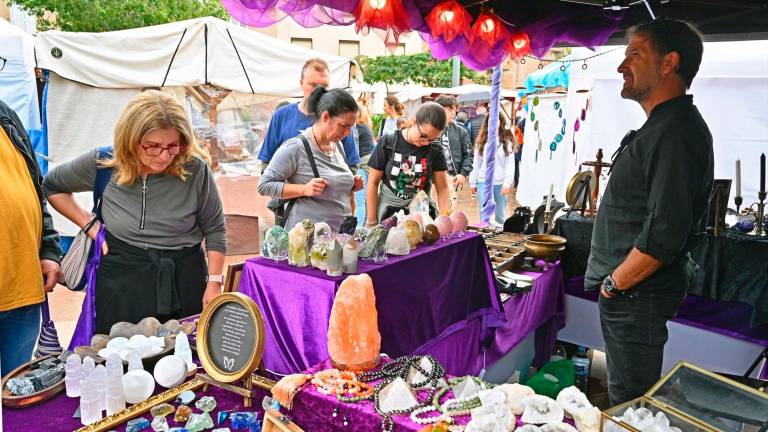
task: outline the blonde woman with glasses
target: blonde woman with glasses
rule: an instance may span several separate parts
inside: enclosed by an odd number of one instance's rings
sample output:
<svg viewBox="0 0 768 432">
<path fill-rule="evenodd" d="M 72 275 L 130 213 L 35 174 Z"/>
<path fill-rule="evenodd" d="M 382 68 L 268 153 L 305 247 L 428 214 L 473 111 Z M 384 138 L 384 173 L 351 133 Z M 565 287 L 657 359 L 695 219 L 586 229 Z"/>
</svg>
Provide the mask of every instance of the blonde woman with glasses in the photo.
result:
<svg viewBox="0 0 768 432">
<path fill-rule="evenodd" d="M 101 150 L 94 149 L 69 162 L 54 168 L 44 180 L 44 190 L 50 205 L 81 228 L 87 226 L 94 216 L 76 202 L 73 193 L 92 191 L 99 170 L 111 169 L 111 177 L 104 191 L 100 206 L 101 217 L 87 233 L 94 240 L 103 225 L 107 233 L 96 278 L 96 333 L 108 334 L 112 324 L 122 321 L 135 323 L 150 315 L 162 321 L 198 314 L 204 305 L 220 292 L 226 244 L 226 231 L 222 205 L 210 165 L 209 154 L 195 140 L 188 115 L 180 103 L 170 96 L 157 91 L 146 91 L 135 97 L 125 108 L 115 128 L 112 157 L 100 158 Z M 201 245 L 205 239 L 205 254 Z"/>
</svg>

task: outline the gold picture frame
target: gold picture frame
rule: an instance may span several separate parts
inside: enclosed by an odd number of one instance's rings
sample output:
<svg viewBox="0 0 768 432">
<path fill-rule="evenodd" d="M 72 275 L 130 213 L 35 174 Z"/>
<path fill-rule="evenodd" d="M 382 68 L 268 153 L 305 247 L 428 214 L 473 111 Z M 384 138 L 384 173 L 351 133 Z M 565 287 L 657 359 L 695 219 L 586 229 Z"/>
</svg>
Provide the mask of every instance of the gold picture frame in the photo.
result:
<svg viewBox="0 0 768 432">
<path fill-rule="evenodd" d="M 204 370 L 212 379 L 222 383 L 231 383 L 248 379 L 261 361 L 265 348 L 265 327 L 262 315 L 256 303 L 246 295 L 235 292 L 219 294 L 204 309 L 199 319 L 196 343 L 197 353 Z M 221 369 L 215 364 L 209 351 L 209 335 L 210 321 L 220 307 L 233 302 L 241 306 L 250 314 L 256 327 L 255 344 L 244 367 L 236 371 L 230 372 Z"/>
</svg>

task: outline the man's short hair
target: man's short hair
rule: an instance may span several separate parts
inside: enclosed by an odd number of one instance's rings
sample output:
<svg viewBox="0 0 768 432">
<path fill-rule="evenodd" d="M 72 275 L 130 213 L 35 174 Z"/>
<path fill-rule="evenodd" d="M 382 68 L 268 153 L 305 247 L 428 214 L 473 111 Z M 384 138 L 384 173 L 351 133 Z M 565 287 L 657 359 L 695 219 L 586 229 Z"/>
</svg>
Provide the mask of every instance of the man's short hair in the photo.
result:
<svg viewBox="0 0 768 432">
<path fill-rule="evenodd" d="M 306 72 L 311 69 L 320 72 L 328 72 L 329 68 L 328 63 L 324 60 L 320 58 L 311 58 L 305 62 L 302 68 L 301 75 L 301 79 L 304 79 Z"/>
<path fill-rule="evenodd" d="M 699 69 L 703 52 L 703 35 L 694 25 L 685 21 L 659 18 L 653 21 L 631 27 L 627 31 L 627 38 L 637 34 L 647 36 L 654 51 L 661 56 L 673 51 L 677 52 L 680 58 L 679 65 L 676 72 L 683 79 L 688 89 Z"/>
<path fill-rule="evenodd" d="M 449 95 L 441 95 L 434 101 L 437 103 L 443 107 L 446 108 L 458 107 L 458 103 L 457 99 L 453 96 Z"/>
</svg>

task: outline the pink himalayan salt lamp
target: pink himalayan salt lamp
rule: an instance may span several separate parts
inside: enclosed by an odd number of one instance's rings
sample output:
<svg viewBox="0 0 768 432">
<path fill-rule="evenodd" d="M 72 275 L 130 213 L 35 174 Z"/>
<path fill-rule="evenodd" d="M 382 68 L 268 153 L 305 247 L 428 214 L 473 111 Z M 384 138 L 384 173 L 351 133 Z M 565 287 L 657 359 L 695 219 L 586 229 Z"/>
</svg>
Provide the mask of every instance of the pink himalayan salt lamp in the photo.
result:
<svg viewBox="0 0 768 432">
<path fill-rule="evenodd" d="M 435 221 L 435 225 L 436 225 L 441 236 L 449 236 L 453 231 L 453 225 L 450 218 L 444 215 L 439 215 Z"/>
<path fill-rule="evenodd" d="M 456 211 L 449 216 L 453 226 L 453 233 L 460 233 L 464 231 L 468 225 L 468 219 L 465 213 L 461 211 Z"/>
<path fill-rule="evenodd" d="M 381 339 L 378 328 L 375 296 L 371 278 L 366 274 L 348 276 L 341 284 L 335 297 L 330 318 L 328 336 L 328 351 L 334 367 L 344 370 L 365 371 L 375 368 L 379 364 Z"/>
</svg>

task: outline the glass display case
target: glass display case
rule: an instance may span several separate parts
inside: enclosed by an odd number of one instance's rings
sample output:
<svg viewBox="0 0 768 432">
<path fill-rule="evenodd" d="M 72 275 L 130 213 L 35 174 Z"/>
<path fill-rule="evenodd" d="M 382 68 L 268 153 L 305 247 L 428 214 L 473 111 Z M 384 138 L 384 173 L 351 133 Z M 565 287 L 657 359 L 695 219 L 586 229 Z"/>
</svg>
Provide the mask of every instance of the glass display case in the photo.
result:
<svg viewBox="0 0 768 432">
<path fill-rule="evenodd" d="M 768 432 L 768 395 L 739 383 L 685 362 L 680 362 L 642 397 L 609 409 L 602 413 L 601 432 L 646 431 L 660 432 L 669 431 L 677 431 L 712 432 Z M 659 413 L 664 413 L 669 422 L 665 421 Z"/>
</svg>

